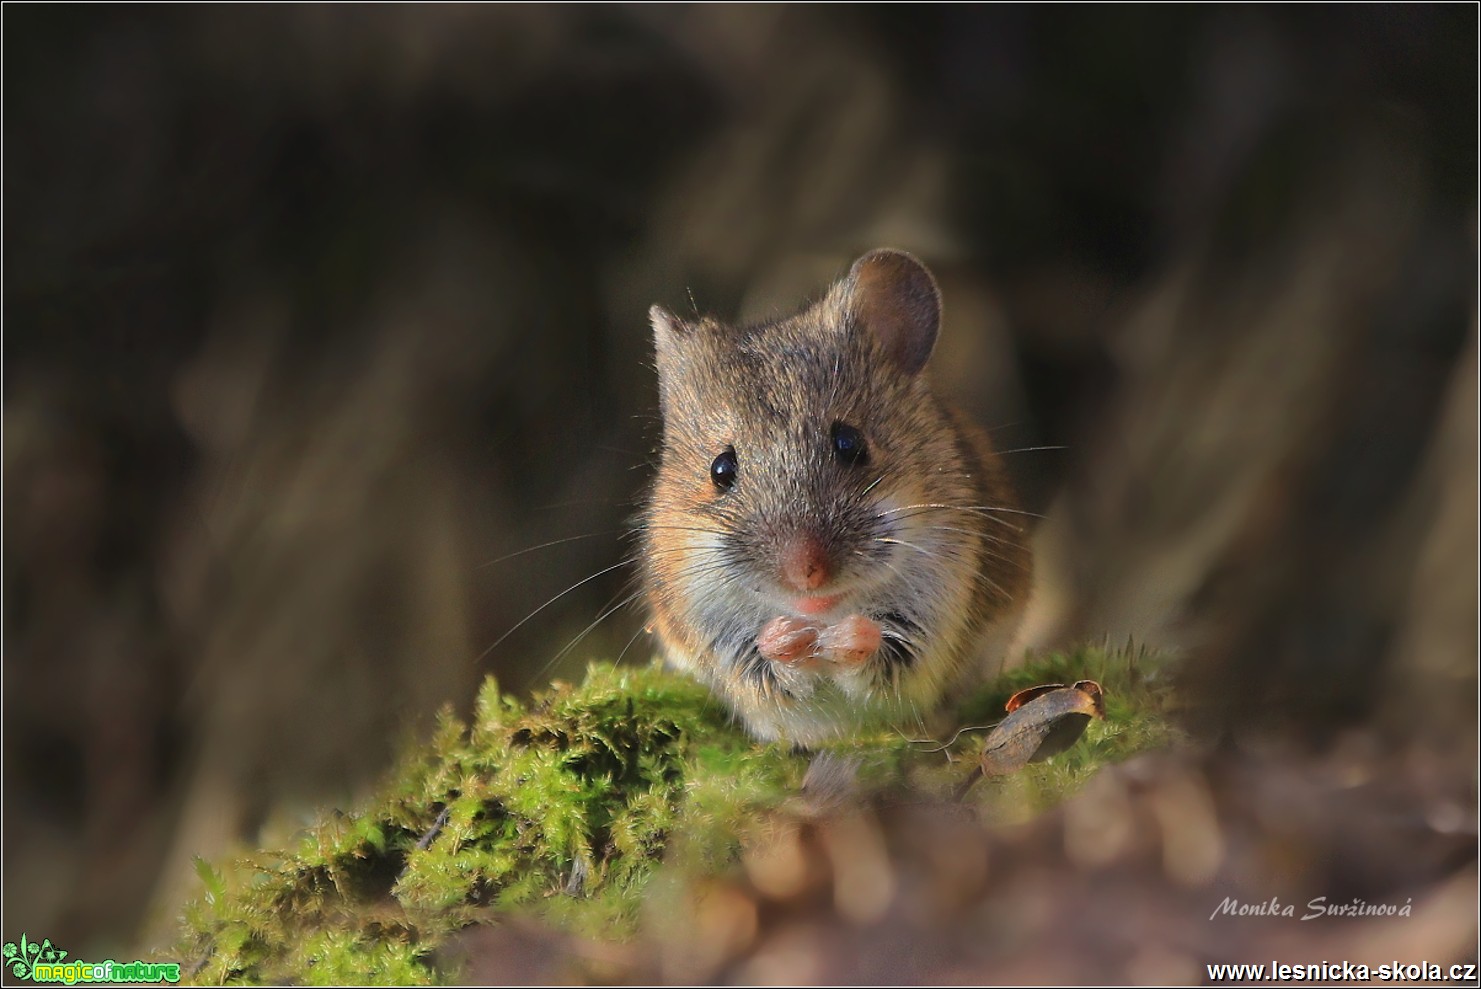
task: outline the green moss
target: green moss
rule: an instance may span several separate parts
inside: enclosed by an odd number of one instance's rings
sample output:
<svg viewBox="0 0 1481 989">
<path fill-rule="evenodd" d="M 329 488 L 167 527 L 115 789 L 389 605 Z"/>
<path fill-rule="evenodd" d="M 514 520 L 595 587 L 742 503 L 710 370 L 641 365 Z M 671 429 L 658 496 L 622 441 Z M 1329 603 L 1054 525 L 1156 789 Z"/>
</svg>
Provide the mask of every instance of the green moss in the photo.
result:
<svg viewBox="0 0 1481 989">
<path fill-rule="evenodd" d="M 457 977 L 436 967 L 434 950 L 456 931 L 521 911 L 585 936 L 616 940 L 634 934 L 645 894 L 662 857 L 691 874 L 725 871 L 769 810 L 796 796 L 808 759 L 746 738 L 704 689 L 663 669 L 593 665 L 579 687 L 558 683 L 526 704 L 500 693 L 492 678 L 484 683 L 468 726 L 444 711 L 430 740 L 406 753 L 375 799 L 352 815 L 333 813 L 302 835 L 295 848 L 254 853 L 220 869 L 198 862 L 203 894 L 185 908 L 182 938 L 171 953 L 198 982 L 435 983 Z M 1060 799 L 1099 767 L 1176 738 L 1164 717 L 1170 704 L 1162 666 L 1143 654 L 1089 649 L 1045 658 L 1002 678 L 963 706 L 963 724 L 998 721 L 1004 698 L 1024 685 L 1092 676 L 1106 686 L 1109 718 L 1092 724 L 1075 748 L 1007 779 L 978 782 L 968 796 L 996 818 L 1030 813 Z M 861 761 L 860 777 L 868 785 L 951 793 L 970 779 L 983 735 L 962 734 L 949 748 L 884 733 L 840 747 Z"/>
</svg>

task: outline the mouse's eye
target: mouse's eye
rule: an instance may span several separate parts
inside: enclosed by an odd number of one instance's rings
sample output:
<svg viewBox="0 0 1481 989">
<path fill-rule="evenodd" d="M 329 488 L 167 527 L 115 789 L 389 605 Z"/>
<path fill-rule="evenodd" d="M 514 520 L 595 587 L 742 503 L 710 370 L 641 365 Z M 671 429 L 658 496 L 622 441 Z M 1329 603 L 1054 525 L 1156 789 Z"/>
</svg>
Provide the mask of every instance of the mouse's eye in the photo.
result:
<svg viewBox="0 0 1481 989">
<path fill-rule="evenodd" d="M 866 441 L 858 429 L 841 422 L 834 422 L 831 431 L 832 446 L 836 457 L 842 462 L 849 465 L 863 465 L 868 463 L 868 451 Z"/>
<path fill-rule="evenodd" d="M 736 483 L 738 467 L 737 456 L 733 447 L 727 447 L 725 451 L 715 458 L 710 467 L 710 477 L 716 488 L 722 491 L 729 491 Z"/>
</svg>

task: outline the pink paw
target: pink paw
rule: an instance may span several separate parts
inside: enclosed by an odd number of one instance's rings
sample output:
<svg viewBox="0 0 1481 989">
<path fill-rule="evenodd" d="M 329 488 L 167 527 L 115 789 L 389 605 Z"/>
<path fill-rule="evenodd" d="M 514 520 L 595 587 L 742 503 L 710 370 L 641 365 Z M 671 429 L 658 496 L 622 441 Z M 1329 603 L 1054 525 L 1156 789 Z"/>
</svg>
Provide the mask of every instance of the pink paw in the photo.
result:
<svg viewBox="0 0 1481 989">
<path fill-rule="evenodd" d="M 788 616 L 781 616 L 770 621 L 762 630 L 757 639 L 757 648 L 765 658 L 790 665 L 797 665 L 808 662 L 815 658 L 817 651 L 819 630 L 817 626 L 800 619 Z"/>
<path fill-rule="evenodd" d="M 822 657 L 839 664 L 856 666 L 866 662 L 879 650 L 881 643 L 881 628 L 878 622 L 858 614 L 848 616 L 837 623 L 822 630 L 817 637 L 818 650 Z"/>
</svg>

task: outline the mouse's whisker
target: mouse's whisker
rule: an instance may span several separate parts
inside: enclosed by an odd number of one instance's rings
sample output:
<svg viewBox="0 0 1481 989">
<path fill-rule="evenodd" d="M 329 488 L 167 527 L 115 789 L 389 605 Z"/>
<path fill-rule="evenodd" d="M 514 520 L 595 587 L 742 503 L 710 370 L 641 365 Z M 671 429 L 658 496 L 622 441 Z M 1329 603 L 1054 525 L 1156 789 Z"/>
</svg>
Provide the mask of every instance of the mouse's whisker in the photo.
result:
<svg viewBox="0 0 1481 989">
<path fill-rule="evenodd" d="M 1009 546 L 1018 546 L 1015 541 L 993 536 L 989 534 L 959 527 L 933 525 L 921 528 L 930 531 L 946 531 L 972 535 L 979 535 L 990 543 Z M 1027 569 L 1030 565 L 1025 558 L 1001 554 L 993 551 L 991 547 L 983 547 L 983 553 L 989 559 L 1012 564 Z"/>
<path fill-rule="evenodd" d="M 1007 513 L 1027 515 L 1037 518 L 1044 517 L 1035 513 L 1001 507 L 939 504 L 917 504 L 886 510 L 874 516 L 878 520 L 883 520 L 888 516 L 895 515 L 897 521 L 918 517 L 933 511 L 955 511 L 982 517 L 1008 528 L 1015 532 L 1022 532 L 1022 527 L 1014 524 L 1007 519 L 999 518 L 997 513 Z"/>
<path fill-rule="evenodd" d="M 637 563 L 635 558 L 626 558 L 618 563 L 601 569 L 576 582 L 550 598 L 531 612 L 501 635 L 474 659 L 475 664 L 485 658 L 516 631 L 546 609 L 565 596 L 596 579 L 621 568 Z"/>
<path fill-rule="evenodd" d="M 974 573 L 973 578 L 993 591 L 1000 597 L 1005 600 L 1012 600 L 1011 594 L 996 581 L 984 573 L 979 570 Z"/>
<path fill-rule="evenodd" d="M 655 525 L 645 525 L 636 529 L 632 530 L 632 534 L 639 534 L 646 531 L 668 531 L 691 532 L 717 536 L 726 536 L 728 531 L 718 528 L 711 528 L 699 526 Z"/>
<path fill-rule="evenodd" d="M 1040 445 L 1001 450 L 995 450 L 995 453 L 1000 456 L 1029 452 L 1060 451 L 1071 449 L 1068 445 Z"/>
<path fill-rule="evenodd" d="M 568 543 L 600 536 L 610 536 L 618 534 L 620 530 L 605 530 L 597 532 L 583 533 L 552 540 L 519 550 L 476 565 L 474 569 L 482 569 L 540 550 Z"/>
<path fill-rule="evenodd" d="M 617 656 L 616 663 L 620 665 L 626 654 L 641 635 L 643 635 L 647 630 L 646 626 L 640 625 Z"/>
<path fill-rule="evenodd" d="M 649 553 L 651 559 L 662 562 L 669 565 L 684 564 L 688 561 L 698 562 L 703 560 L 719 564 L 724 562 L 724 558 L 703 550 L 698 551 L 683 547 L 675 547 Z"/>
<path fill-rule="evenodd" d="M 915 550 L 923 556 L 933 559 L 945 559 L 950 556 L 959 555 L 960 551 L 957 547 L 928 548 L 907 540 L 896 537 L 876 537 L 874 541 L 880 543 L 888 545 L 902 545 Z"/>
<path fill-rule="evenodd" d="M 984 551 L 987 561 L 1013 565 L 1026 573 L 1032 573 L 1032 564 L 1027 556 L 1016 556 L 993 552 L 990 548 Z"/>
<path fill-rule="evenodd" d="M 911 719 L 915 726 L 919 735 L 926 735 L 927 731 L 926 720 L 915 700 L 908 701 L 908 706 L 911 715 Z"/>
<path fill-rule="evenodd" d="M 722 564 L 696 564 L 683 568 L 672 575 L 674 580 L 690 580 L 698 578 L 713 578 L 717 587 L 734 584 L 738 584 L 738 580 L 730 573 L 728 568 Z"/>
<path fill-rule="evenodd" d="M 624 607 L 636 601 L 643 592 L 639 589 L 621 596 L 620 600 L 601 611 L 598 616 L 541 667 L 540 676 L 544 677 L 557 663 L 574 649 L 603 622 Z"/>
<path fill-rule="evenodd" d="M 862 550 L 855 550 L 855 554 L 867 560 L 887 567 L 903 581 L 909 581 L 906 573 L 899 568 L 888 556 L 874 557 L 866 553 Z"/>
<path fill-rule="evenodd" d="M 1046 517 L 1041 514 L 1008 506 L 980 504 L 927 503 L 923 502 L 899 506 L 881 511 L 878 517 L 882 517 L 913 510 L 946 510 L 988 514 L 1006 513 L 1029 516 L 1040 519 Z"/>
<path fill-rule="evenodd" d="M 742 580 L 726 560 L 709 558 L 698 560 L 680 567 L 674 573 L 664 575 L 673 584 L 700 578 L 713 578 L 715 587 L 722 588 L 728 586 L 740 586 Z"/>
<path fill-rule="evenodd" d="M 971 511 L 988 515 L 1003 514 L 1019 515 L 1042 520 L 1047 517 L 1042 514 L 1014 507 L 997 505 L 971 505 L 962 507 Z"/>
</svg>

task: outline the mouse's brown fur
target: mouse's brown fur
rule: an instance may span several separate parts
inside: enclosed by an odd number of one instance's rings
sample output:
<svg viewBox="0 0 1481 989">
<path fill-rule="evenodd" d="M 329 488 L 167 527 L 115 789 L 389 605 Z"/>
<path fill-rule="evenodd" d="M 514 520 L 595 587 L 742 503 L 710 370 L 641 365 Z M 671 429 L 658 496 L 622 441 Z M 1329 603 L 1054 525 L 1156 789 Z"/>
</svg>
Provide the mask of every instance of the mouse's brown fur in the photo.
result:
<svg viewBox="0 0 1481 989">
<path fill-rule="evenodd" d="M 709 684 L 758 738 L 808 745 L 836 738 L 866 722 L 923 720 L 977 667 L 984 641 L 999 660 L 1023 607 L 1031 574 L 1024 522 L 986 434 L 933 395 L 923 372 L 939 327 L 940 301 L 934 279 L 918 261 L 900 251 L 875 251 L 862 257 L 822 300 L 792 317 L 752 327 L 733 327 L 709 318 L 685 323 L 655 306 L 653 315 L 664 427 L 661 462 L 644 519 L 643 578 L 654 627 L 667 660 Z"/>
</svg>

